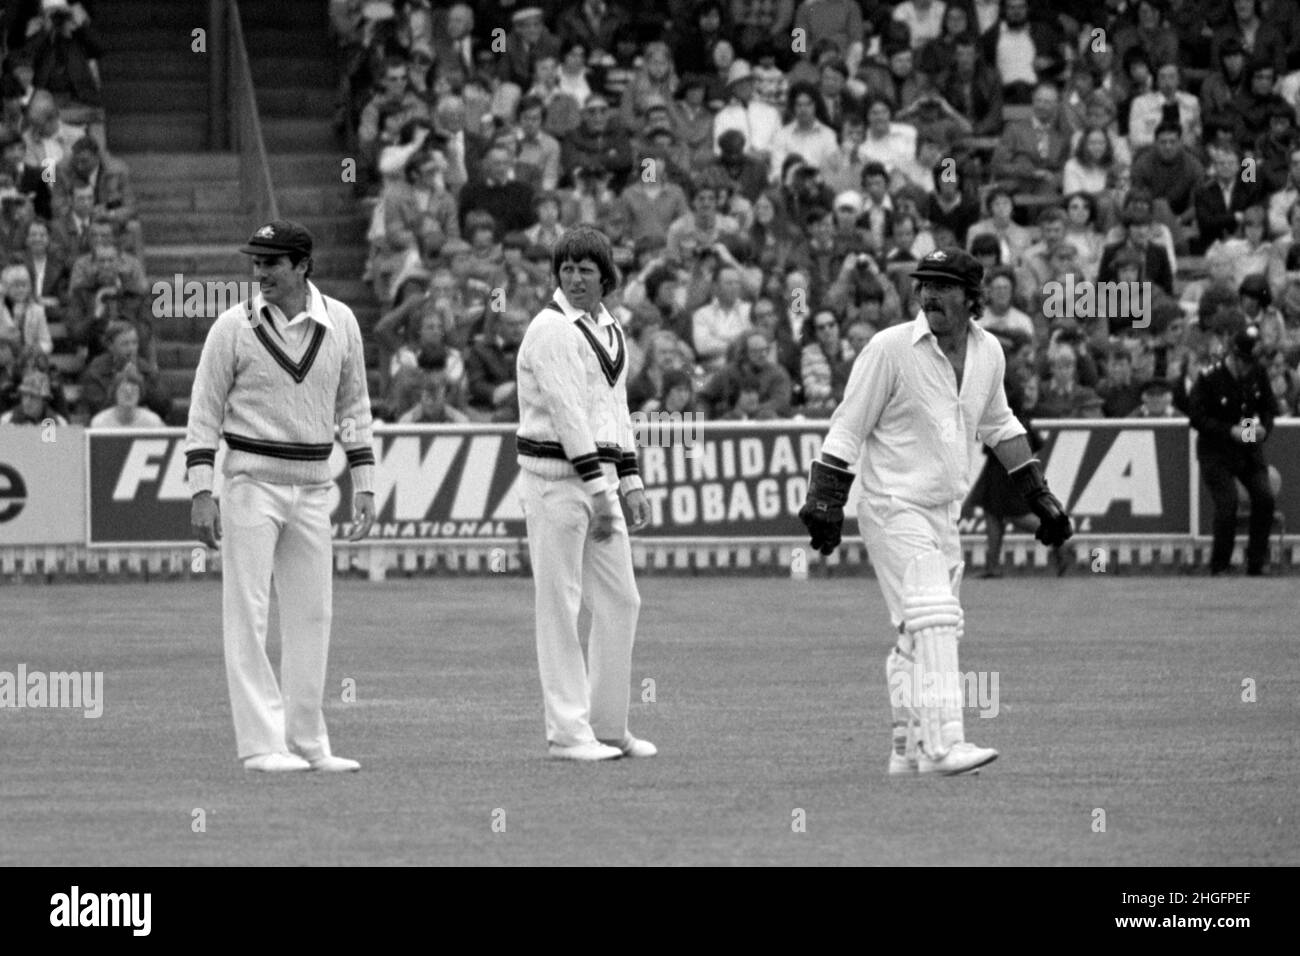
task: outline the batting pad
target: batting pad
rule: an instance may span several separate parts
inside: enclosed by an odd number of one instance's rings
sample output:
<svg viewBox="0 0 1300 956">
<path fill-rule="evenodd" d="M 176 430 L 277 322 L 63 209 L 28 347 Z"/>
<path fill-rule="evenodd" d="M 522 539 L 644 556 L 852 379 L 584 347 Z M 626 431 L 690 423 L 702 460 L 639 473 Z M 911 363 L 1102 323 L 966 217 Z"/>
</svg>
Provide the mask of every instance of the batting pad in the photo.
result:
<svg viewBox="0 0 1300 956">
<path fill-rule="evenodd" d="M 935 758 L 942 756 L 951 744 L 963 740 L 961 679 L 957 659 L 957 640 L 963 617 L 960 603 L 954 595 L 945 557 L 936 550 L 915 557 L 905 570 L 903 582 L 903 611 L 905 627 L 913 637 L 915 661 L 914 667 L 913 704 L 920 717 L 921 738 L 929 755 Z"/>
</svg>

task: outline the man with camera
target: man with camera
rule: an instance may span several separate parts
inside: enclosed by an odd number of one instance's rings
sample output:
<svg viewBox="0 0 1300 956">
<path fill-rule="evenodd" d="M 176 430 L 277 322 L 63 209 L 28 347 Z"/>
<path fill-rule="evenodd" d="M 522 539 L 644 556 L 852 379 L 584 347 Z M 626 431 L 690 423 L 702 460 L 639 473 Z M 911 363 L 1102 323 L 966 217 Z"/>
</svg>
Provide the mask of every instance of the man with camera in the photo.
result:
<svg viewBox="0 0 1300 956">
<path fill-rule="evenodd" d="M 153 357 L 152 326 L 145 306 L 148 288 L 142 265 L 136 257 L 120 250 L 113 223 L 93 219 L 90 229 L 92 251 L 78 258 L 74 264 L 70 283 L 69 334 L 72 341 L 88 348 L 92 358 L 101 350 L 100 335 L 112 321 L 123 320 L 132 323 L 140 333 L 141 353 Z"/>
</svg>

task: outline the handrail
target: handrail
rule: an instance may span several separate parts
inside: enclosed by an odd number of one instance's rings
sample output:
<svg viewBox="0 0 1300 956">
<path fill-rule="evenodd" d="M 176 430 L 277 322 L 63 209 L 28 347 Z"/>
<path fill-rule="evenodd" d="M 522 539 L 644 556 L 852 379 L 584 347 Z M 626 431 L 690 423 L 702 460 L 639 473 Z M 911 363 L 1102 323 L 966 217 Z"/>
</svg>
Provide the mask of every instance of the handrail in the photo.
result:
<svg viewBox="0 0 1300 956">
<path fill-rule="evenodd" d="M 229 32 L 227 81 L 228 85 L 227 106 L 231 121 L 233 146 L 239 155 L 239 188 L 244 210 L 256 213 L 256 222 L 261 223 L 280 217 L 270 170 L 244 34 L 238 0 L 228 0 Z"/>
</svg>

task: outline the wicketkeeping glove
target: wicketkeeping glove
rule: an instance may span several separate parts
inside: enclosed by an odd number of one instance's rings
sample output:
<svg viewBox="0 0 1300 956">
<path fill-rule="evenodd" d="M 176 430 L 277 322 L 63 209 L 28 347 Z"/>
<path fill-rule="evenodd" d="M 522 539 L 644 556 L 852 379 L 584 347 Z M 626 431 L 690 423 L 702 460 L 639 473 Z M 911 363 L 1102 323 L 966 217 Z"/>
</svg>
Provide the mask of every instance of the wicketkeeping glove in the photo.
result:
<svg viewBox="0 0 1300 956">
<path fill-rule="evenodd" d="M 1025 498 L 1034 514 L 1040 519 L 1040 525 L 1034 537 L 1048 547 L 1058 547 L 1073 535 L 1072 522 L 1061 503 L 1048 488 L 1039 459 L 1032 459 L 1023 465 L 1010 472 L 1009 475 L 1017 491 Z"/>
<path fill-rule="evenodd" d="M 843 508 L 855 475 L 849 471 L 816 460 L 812 463 L 806 501 L 799 512 L 799 517 L 811 535 L 811 547 L 825 556 L 830 555 L 841 542 L 841 534 L 844 517 Z"/>
</svg>

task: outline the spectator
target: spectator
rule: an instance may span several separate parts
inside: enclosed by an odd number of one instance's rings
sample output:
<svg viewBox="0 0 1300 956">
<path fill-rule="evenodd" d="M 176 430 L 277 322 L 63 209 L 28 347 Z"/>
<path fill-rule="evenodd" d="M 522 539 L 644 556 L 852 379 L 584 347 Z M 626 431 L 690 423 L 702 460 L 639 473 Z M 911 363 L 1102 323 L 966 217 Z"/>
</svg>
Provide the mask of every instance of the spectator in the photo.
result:
<svg viewBox="0 0 1300 956">
<path fill-rule="evenodd" d="M 694 351 L 698 361 L 707 368 L 715 368 L 723 363 L 730 343 L 751 329 L 750 303 L 741 298 L 741 278 L 738 270 L 731 267 L 722 267 L 717 270 L 713 297 L 709 303 L 695 310 L 692 318 Z"/>
<path fill-rule="evenodd" d="M 667 376 L 675 374 L 687 374 L 695 358 L 691 348 L 670 331 L 659 329 L 648 337 L 644 360 L 636 375 L 629 380 L 628 387 L 629 409 L 633 412 L 655 411 L 662 407 L 662 398 L 669 391 Z"/>
<path fill-rule="evenodd" d="M 1259 326 L 1261 346 L 1265 348 L 1277 348 L 1284 334 L 1285 324 L 1279 311 L 1272 306 L 1272 294 L 1267 276 L 1262 273 L 1252 273 L 1243 278 L 1238 288 L 1239 305 L 1247 323 Z"/>
<path fill-rule="evenodd" d="M 987 296 L 983 313 L 978 322 L 981 327 L 993 333 L 1012 333 L 1024 336 L 1032 340 L 1036 333 L 1033 321 L 1026 313 L 1015 307 L 1013 303 L 1016 287 L 1016 278 L 1012 268 L 999 266 L 987 274 L 986 282 Z"/>
<path fill-rule="evenodd" d="M 1173 267 L 1165 248 L 1152 241 L 1153 232 L 1150 212 L 1140 208 L 1131 208 L 1125 212 L 1124 226 L 1125 238 L 1104 247 L 1097 277 L 1101 281 L 1118 281 L 1119 264 L 1116 260 L 1122 252 L 1140 267 L 1138 281 L 1149 281 L 1160 287 L 1166 294 L 1173 294 Z"/>
<path fill-rule="evenodd" d="M 22 371 L 19 361 L 19 354 L 22 350 L 20 344 L 14 335 L 0 333 L 0 412 L 6 411 L 19 403 L 19 386 L 22 376 Z"/>
<path fill-rule="evenodd" d="M 725 42 L 724 37 L 731 32 L 725 23 L 725 6 L 718 0 L 705 0 L 696 6 L 688 16 L 692 22 L 674 23 L 674 35 L 671 47 L 674 53 L 676 69 L 684 76 L 690 74 L 699 76 L 711 69 L 713 48 L 720 42 Z"/>
<path fill-rule="evenodd" d="M 713 133 L 714 115 L 705 102 L 706 84 L 701 76 L 691 75 L 683 78 L 678 91 L 678 99 L 669 102 L 669 112 L 674 130 L 692 168 L 696 168 L 712 160 L 714 155 L 714 142 Z"/>
<path fill-rule="evenodd" d="M 1022 255 L 1021 260 L 1024 267 L 1032 274 L 1034 287 L 1039 289 L 1054 276 L 1052 257 L 1056 250 L 1064 242 L 1067 225 L 1067 216 L 1063 210 L 1055 206 L 1048 206 L 1039 213 L 1037 223 L 1041 239 L 1027 248 Z"/>
<path fill-rule="evenodd" d="M 608 98 L 600 94 L 592 94 L 583 106 L 581 123 L 563 141 L 561 159 L 564 169 L 568 170 L 600 168 L 611 175 L 616 188 L 620 189 L 633 165 L 633 158 L 627 132 L 612 122 Z"/>
<path fill-rule="evenodd" d="M 1137 0 L 1135 22 L 1116 30 L 1114 41 L 1116 55 L 1121 58 L 1131 49 L 1139 48 L 1149 62 L 1160 64 L 1177 63 L 1179 50 L 1178 36 L 1164 20 L 1164 0 Z"/>
<path fill-rule="evenodd" d="M 541 192 L 534 196 L 533 207 L 536 223 L 524 231 L 524 235 L 531 244 L 549 248 L 562 234 L 564 230 L 560 223 L 560 199 L 554 192 Z"/>
<path fill-rule="evenodd" d="M 796 332 L 788 318 L 784 320 L 773 299 L 764 297 L 757 300 L 752 310 L 753 328 L 762 332 L 775 346 L 776 364 L 786 371 L 794 389 L 794 383 L 801 370 L 801 353 L 803 342 L 803 313 L 790 316 L 797 319 L 799 327 Z M 792 282 L 805 281 L 795 272 L 787 276 L 787 285 L 793 289 L 791 276 L 798 276 Z"/>
<path fill-rule="evenodd" d="M 1183 227 L 1189 227 L 1195 222 L 1194 193 L 1204 180 L 1205 170 L 1192 152 L 1180 139 L 1177 126 L 1172 123 L 1161 123 L 1155 130 L 1154 148 L 1145 152 L 1135 161 L 1132 173 L 1132 185 L 1151 194 L 1157 208 L 1157 218 L 1163 218 L 1165 223 L 1180 234 Z"/>
<path fill-rule="evenodd" d="M 420 369 L 421 385 L 418 402 L 402 413 L 398 419 L 399 424 L 432 424 L 465 423 L 471 421 L 466 414 L 453 406 L 448 400 L 449 384 L 445 368 Z"/>
<path fill-rule="evenodd" d="M 867 105 L 867 131 L 859 154 L 865 163 L 879 163 L 891 175 L 902 166 L 910 164 L 916 155 L 917 141 L 917 131 L 912 125 L 892 122 L 893 110 L 888 100 L 876 95 Z"/>
<path fill-rule="evenodd" d="M 1059 92 L 1051 83 L 1040 83 L 1034 90 L 1032 100 L 1032 114 L 1029 119 L 1008 123 L 991 162 L 993 173 L 998 179 L 1014 183 L 1016 189 L 1034 193 L 1050 193 L 1060 190 L 1062 185 L 1062 170 L 1069 153 L 1069 139 L 1060 125 Z M 1024 0 L 1008 0 L 1008 4 L 1019 3 Z"/>
<path fill-rule="evenodd" d="M 1258 168 L 1257 177 L 1267 192 L 1274 193 L 1284 188 L 1290 177 L 1290 156 L 1299 138 L 1295 124 L 1296 114 L 1292 107 L 1279 99 L 1268 109 L 1268 130 L 1254 141 L 1254 154 Z"/>
<path fill-rule="evenodd" d="M 965 40 L 973 44 L 978 41 L 978 33 L 971 9 L 962 3 L 948 3 L 943 9 L 940 35 L 916 45 L 913 33 L 914 46 L 918 51 L 918 67 L 925 75 L 938 78 L 949 69 L 954 60 L 957 42 Z"/>
<path fill-rule="evenodd" d="M 765 333 L 755 330 L 744 337 L 734 358 L 710 377 L 699 397 L 709 406 L 712 417 L 739 420 L 763 420 L 789 416 L 791 412 L 791 380 L 785 369 L 773 362 L 769 355 L 771 343 Z"/>
<path fill-rule="evenodd" d="M 26 145 L 21 135 L 9 127 L 0 126 L 0 188 L 14 188 L 21 194 L 32 196 L 36 214 L 40 219 L 47 220 L 53 217 L 50 186 L 46 181 L 41 168 L 28 165 L 25 161 Z"/>
<path fill-rule="evenodd" d="M 1117 347 L 1110 352 L 1106 362 L 1106 376 L 1098 385 L 1097 391 L 1102 400 L 1102 410 L 1106 418 L 1129 417 L 1142 405 L 1142 387 L 1133 380 L 1132 354 L 1127 348 Z"/>
<path fill-rule="evenodd" d="M 357 134 L 362 157 L 372 174 L 377 174 L 379 153 L 382 146 L 383 117 L 388 116 L 393 128 L 400 128 L 410 120 L 429 117 L 428 107 L 411 85 L 408 64 L 400 58 L 390 57 L 384 64 L 381 88 L 373 94 L 363 109 Z"/>
<path fill-rule="evenodd" d="M 985 196 L 986 217 L 973 225 L 967 233 L 968 247 L 981 235 L 991 235 L 998 239 L 1002 263 L 1017 262 L 1033 241 L 1032 232 L 1012 221 L 1014 206 L 1012 195 L 1006 188 L 996 187 Z"/>
<path fill-rule="evenodd" d="M 466 128 L 466 107 L 464 99 L 459 96 L 448 95 L 440 97 L 433 112 L 433 135 L 443 141 L 444 145 L 442 150 L 447 160 L 447 169 L 444 175 L 447 189 L 455 196 L 459 193 L 471 177 L 477 177 L 483 155 L 490 144 L 485 138 Z"/>
<path fill-rule="evenodd" d="M 1173 406 L 1173 388 L 1168 382 L 1158 379 L 1148 380 L 1141 388 L 1141 404 L 1127 416 L 1135 418 L 1158 419 L 1178 418 L 1185 417 Z"/>
<path fill-rule="evenodd" d="M 1300 199 L 1300 144 L 1296 144 L 1288 151 L 1288 173 L 1285 183 L 1269 196 L 1268 213 L 1268 227 L 1270 235 L 1275 238 L 1284 237 L 1291 232 L 1288 220 L 1292 209 Z"/>
<path fill-rule="evenodd" d="M 972 135 L 980 137 L 1000 136 L 1003 125 L 1003 102 L 1001 81 L 991 65 L 979 57 L 979 42 L 974 36 L 957 37 L 950 66 L 941 76 L 936 85 L 941 96 L 961 115 L 970 119 L 973 124 Z"/>
<path fill-rule="evenodd" d="M 776 43 L 788 43 L 796 4 L 791 0 L 775 3 L 758 0 L 730 0 L 729 8 L 730 12 L 729 21 L 740 55 L 749 57 L 753 48 L 765 41 Z"/>
<path fill-rule="evenodd" d="M 1095 196 L 1104 192 L 1108 178 L 1115 165 L 1115 152 L 1110 136 L 1103 127 L 1090 127 L 1085 129 L 1078 139 L 1072 155 L 1066 162 L 1063 171 L 1062 189 L 1067 193 L 1082 192 Z"/>
<path fill-rule="evenodd" d="M 1064 241 L 1070 243 L 1077 251 L 1077 261 L 1081 276 L 1088 281 L 1096 281 L 1105 243 L 1104 238 L 1096 226 L 1096 202 L 1092 196 L 1084 192 L 1076 192 L 1066 197 L 1065 207 L 1067 218 Z"/>
<path fill-rule="evenodd" d="M 773 153 L 774 141 L 781 127 L 780 114 L 775 108 L 755 97 L 756 80 L 750 64 L 742 59 L 732 63 L 727 73 L 726 92 L 728 103 L 715 115 L 713 123 L 713 139 L 715 151 L 720 152 L 719 140 L 726 131 L 734 129 L 744 133 L 749 156 L 769 164 Z"/>
<path fill-rule="evenodd" d="M 559 142 L 543 130 L 544 106 L 541 100 L 534 96 L 527 96 L 519 101 L 516 127 L 503 139 L 514 155 L 512 170 L 514 179 L 524 183 L 536 190 L 554 191 L 559 180 L 561 148 Z"/>
<path fill-rule="evenodd" d="M 529 87 L 534 73 L 534 62 L 540 57 L 559 57 L 561 48 L 560 40 L 544 25 L 542 9 L 537 7 L 522 7 L 514 12 L 511 18 L 512 28 L 506 40 L 504 56 L 499 59 L 500 78 L 505 82 L 514 84 L 521 92 Z"/>
<path fill-rule="evenodd" d="M 1286 69 L 1286 39 L 1260 17 L 1260 0 L 1232 0 L 1226 22 L 1213 34 L 1212 59 L 1219 60 L 1220 52 L 1229 41 L 1235 41 L 1247 53 L 1258 62 L 1267 64 L 1275 71 L 1280 73 Z"/>
<path fill-rule="evenodd" d="M 1247 89 L 1245 68 L 1247 60 L 1240 40 L 1230 36 L 1222 41 L 1214 61 L 1219 67 L 1208 75 L 1202 85 L 1200 95 L 1203 116 L 1218 119 L 1230 115 L 1233 102 Z"/>
<path fill-rule="evenodd" d="M 61 252 L 75 261 L 76 258 L 91 251 L 91 225 L 94 214 L 94 189 L 86 185 L 73 190 L 71 201 L 63 214 L 50 225 L 51 238 Z"/>
<path fill-rule="evenodd" d="M 834 130 L 842 134 L 844 125 L 851 117 L 861 124 L 865 121 L 862 99 L 847 87 L 850 71 L 846 63 L 836 55 L 822 61 L 819 66 L 819 90 L 826 113 L 826 122 Z M 780 102 L 784 104 L 784 96 Z"/>
<path fill-rule="evenodd" d="M 102 333 L 116 320 L 128 321 L 138 331 L 141 351 L 148 356 L 153 354 L 152 326 L 146 308 L 148 286 L 142 265 L 137 258 L 118 249 L 111 223 L 94 221 L 91 226 L 91 251 L 75 260 L 70 279 L 70 301 L 67 314 L 69 339 L 75 344 L 87 346 L 92 357 L 98 354 Z"/>
<path fill-rule="evenodd" d="M 1051 348 L 1048 355 L 1050 377 L 1043 388 L 1036 413 L 1045 418 L 1102 418 L 1102 401 L 1095 391 L 1078 383 L 1078 358 L 1075 350 L 1061 343 Z"/>
<path fill-rule="evenodd" d="M 907 26 L 912 49 L 919 50 L 927 44 L 940 38 L 944 31 L 946 3 L 934 0 L 904 0 L 893 9 L 892 19 Z"/>
<path fill-rule="evenodd" d="M 667 165 L 661 157 L 652 157 L 652 164 L 647 170 L 649 176 L 638 177 L 623 191 L 620 201 L 629 216 L 629 237 L 634 243 L 648 236 L 665 236 L 674 221 L 687 215 L 690 211 L 690 204 L 682 187 L 669 179 Z"/>
<path fill-rule="evenodd" d="M 1236 122 L 1235 131 L 1238 142 L 1243 143 L 1253 142 L 1256 138 L 1267 130 L 1271 113 L 1277 104 L 1286 105 L 1273 91 L 1277 76 L 1274 66 L 1269 62 L 1257 59 L 1248 65 L 1246 70 L 1247 86 L 1234 100 L 1231 108 Z"/>
<path fill-rule="evenodd" d="M 455 3 L 448 8 L 435 28 L 430 31 L 430 40 L 435 65 L 452 64 L 467 76 L 475 72 L 477 40 L 474 35 L 475 15 L 472 6 L 467 3 Z"/>
<path fill-rule="evenodd" d="M 699 414 L 695 392 L 695 384 L 691 376 L 684 371 L 666 371 L 663 376 L 662 386 L 657 399 L 652 404 L 658 406 L 654 410 L 670 415 L 694 416 Z"/>
<path fill-rule="evenodd" d="M 771 143 L 770 175 L 773 180 L 779 178 L 786 156 L 797 153 L 811 166 L 820 168 L 834 161 L 839 149 L 835 133 L 828 124 L 824 105 L 821 101 L 819 91 L 810 84 L 798 83 L 790 88 L 787 109 L 793 119 L 777 131 Z"/>
<path fill-rule="evenodd" d="M 589 47 L 582 41 L 577 39 L 563 41 L 553 88 L 547 83 L 543 98 L 547 100 L 548 109 L 550 105 L 549 96 L 556 95 L 567 97 L 581 110 L 593 91 L 589 81 L 587 64 Z M 542 57 L 536 62 L 540 63 L 550 58 Z M 538 92 L 535 85 L 533 92 Z M 598 52 L 593 50 L 593 56 Z"/>
<path fill-rule="evenodd" d="M 802 349 L 801 374 L 803 389 L 802 412 L 811 417 L 829 417 L 842 399 L 855 356 L 848 342 L 841 337 L 839 320 L 830 309 L 821 309 L 814 314 L 812 320 L 814 339 Z"/>
<path fill-rule="evenodd" d="M 84 408 L 91 416 L 106 408 L 115 401 L 114 383 L 120 372 L 128 366 L 134 368 L 141 380 L 140 403 L 152 410 L 164 421 L 168 419 L 171 409 L 171 400 L 157 366 L 141 355 L 139 335 L 134 325 L 125 321 L 112 321 L 104 335 L 106 350 L 91 361 L 81 375 L 81 401 Z"/>
<path fill-rule="evenodd" d="M 860 73 L 870 95 L 883 98 L 891 108 L 891 112 L 899 113 L 912 107 L 929 88 L 928 80 L 916 72 L 914 51 L 903 42 L 892 41 L 883 45 L 884 62 L 868 59 Z"/>
<path fill-rule="evenodd" d="M 498 316 L 496 330 L 473 344 L 465 361 L 471 417 L 481 421 L 510 422 L 518 419 L 518 403 L 516 395 L 516 355 L 531 317 L 527 311 L 512 306 Z"/>
<path fill-rule="evenodd" d="M 49 378 L 45 373 L 34 371 L 24 375 L 18 391 L 19 397 L 19 404 L 0 415 L 0 425 L 42 425 L 49 421 L 61 426 L 69 424 L 65 417 L 55 412 L 51 404 L 52 393 Z"/>
<path fill-rule="evenodd" d="M 37 32 L 26 41 L 32 60 L 34 86 L 51 94 L 70 124 L 86 126 L 100 143 L 104 143 L 104 125 L 98 61 L 102 53 L 102 48 L 82 4 L 69 5 L 65 0 L 43 0 L 41 20 Z"/>
<path fill-rule="evenodd" d="M 30 197 L 19 193 L 11 187 L 0 191 L 0 252 L 5 262 L 20 255 L 25 242 L 26 233 L 29 225 L 36 220 L 35 210 Z"/>
<path fill-rule="evenodd" d="M 738 224 L 730 217 L 720 215 L 718 209 L 718 198 L 723 184 L 718 176 L 705 174 L 694 184 L 691 199 L 691 212 L 675 220 L 667 230 L 667 247 L 671 255 L 679 255 L 686 237 L 691 236 L 697 249 L 706 249 L 714 245 L 722 235 L 738 232 Z"/>
<path fill-rule="evenodd" d="M 1296 371 L 1287 364 L 1285 353 L 1277 349 L 1265 353 L 1264 360 L 1269 379 L 1269 383 L 1279 409 L 1278 417 L 1293 418 L 1300 414 L 1300 383 L 1297 379 Z"/>
<path fill-rule="evenodd" d="M 53 351 L 53 343 L 44 308 L 39 302 L 33 300 L 31 279 L 25 266 L 21 264 L 5 266 L 0 273 L 0 335 L 16 336 L 20 347 L 37 347 L 47 355 Z"/>
<path fill-rule="evenodd" d="M 37 220 L 29 224 L 23 256 L 23 262 L 29 274 L 34 299 L 44 308 L 49 321 L 62 321 L 69 290 L 70 268 L 61 251 L 51 249 L 49 227 L 43 221 Z"/>
<path fill-rule="evenodd" d="M 945 226 L 951 230 L 955 244 L 965 247 L 969 230 L 979 219 L 979 205 L 969 194 L 965 187 L 966 181 L 957 164 L 950 160 L 943 160 L 932 167 L 931 174 L 935 192 L 929 196 L 926 217 L 932 226 Z"/>
<path fill-rule="evenodd" d="M 1199 147 L 1201 140 L 1200 104 L 1193 95 L 1181 89 L 1181 76 L 1177 62 L 1153 60 L 1161 64 L 1156 73 L 1156 86 L 1154 91 L 1137 96 L 1130 106 L 1128 125 L 1129 143 L 1135 152 L 1155 141 L 1157 127 L 1169 123 L 1179 129 L 1183 145 L 1193 149 Z"/>
<path fill-rule="evenodd" d="M 1058 31 L 1046 21 L 1030 21 L 1028 0 L 1004 0 L 1000 21 L 981 35 L 982 59 L 995 67 L 1003 86 L 1003 96 L 1006 103 L 1022 104 L 1030 101 L 1037 85 L 1054 77 L 1061 67 L 1061 42 Z"/>
<path fill-rule="evenodd" d="M 93 415 L 89 424 L 91 428 L 160 428 L 164 426 L 164 420 L 150 409 L 139 407 L 144 387 L 144 379 L 134 365 L 128 364 L 121 369 L 113 379 L 110 392 L 114 403 Z"/>
<path fill-rule="evenodd" d="M 467 216 L 472 211 L 481 210 L 490 213 L 500 233 L 524 230 L 533 224 L 532 204 L 534 191 L 528 184 L 509 179 L 511 159 L 507 150 L 499 146 L 492 146 L 484 156 L 482 178 L 468 183 L 460 194 L 458 204 L 460 225 L 463 232 Z"/>
<path fill-rule="evenodd" d="M 1243 212 L 1240 237 L 1229 238 L 1223 241 L 1224 251 L 1233 259 L 1235 277 L 1238 284 L 1251 274 L 1263 274 L 1269 287 L 1281 289 L 1284 277 L 1284 263 L 1279 257 L 1275 246 L 1267 240 L 1266 212 L 1262 204 L 1246 208 Z"/>
<path fill-rule="evenodd" d="M 668 46 L 662 41 L 658 40 L 646 44 L 643 49 L 640 66 L 620 101 L 620 123 L 626 130 L 641 128 L 646 118 L 647 109 L 654 103 L 665 104 L 675 96 L 678 80 Z"/>
</svg>

